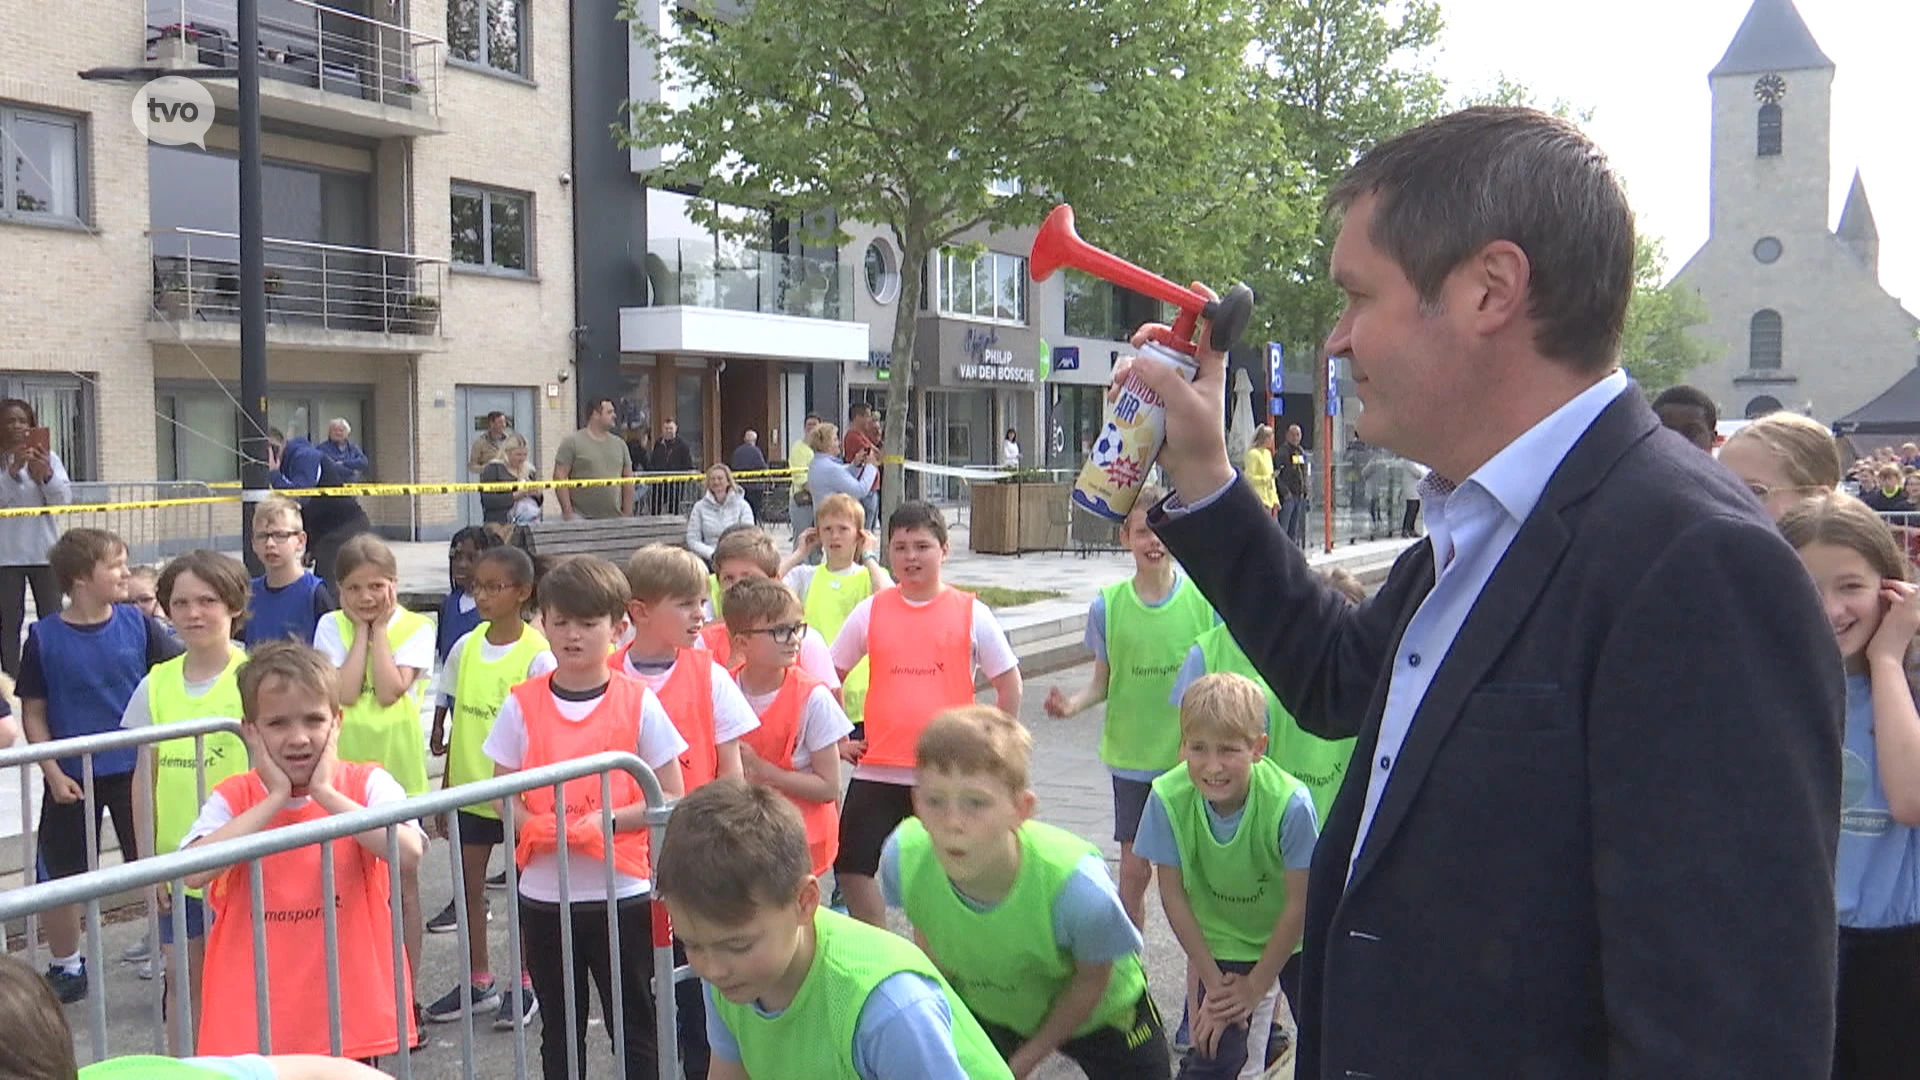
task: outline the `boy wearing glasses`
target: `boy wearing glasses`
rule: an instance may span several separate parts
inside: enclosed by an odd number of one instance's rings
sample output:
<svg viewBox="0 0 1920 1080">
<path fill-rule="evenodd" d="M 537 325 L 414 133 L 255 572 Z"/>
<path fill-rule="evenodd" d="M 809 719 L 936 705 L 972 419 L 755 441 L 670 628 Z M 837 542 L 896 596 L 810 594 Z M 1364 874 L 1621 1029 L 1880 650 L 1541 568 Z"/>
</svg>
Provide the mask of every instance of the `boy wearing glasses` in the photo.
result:
<svg viewBox="0 0 1920 1080">
<path fill-rule="evenodd" d="M 728 588 L 723 609 L 733 657 L 739 664 L 734 676 L 761 725 L 741 738 L 740 751 L 744 779 L 781 793 L 799 809 L 805 827 L 813 875 L 825 875 L 838 851 L 840 774 L 839 741 L 851 733 L 851 724 L 828 686 L 796 664 L 807 632 L 799 599 L 783 582 L 748 575 Z"/>
<path fill-rule="evenodd" d="M 321 618 L 338 608 L 331 591 L 303 565 L 307 541 L 300 505 L 287 498 L 271 497 L 261 502 L 255 510 L 252 549 L 267 571 L 263 576 L 252 579 L 243 640 L 249 649 L 271 641 L 291 639 L 310 645 Z"/>
</svg>

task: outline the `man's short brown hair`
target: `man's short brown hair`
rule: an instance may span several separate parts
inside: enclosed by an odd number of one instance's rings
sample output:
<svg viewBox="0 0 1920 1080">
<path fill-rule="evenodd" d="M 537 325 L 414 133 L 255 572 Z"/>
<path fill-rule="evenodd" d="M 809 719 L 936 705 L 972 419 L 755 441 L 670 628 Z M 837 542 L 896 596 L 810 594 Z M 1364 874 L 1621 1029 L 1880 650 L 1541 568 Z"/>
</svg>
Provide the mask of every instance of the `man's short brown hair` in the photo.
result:
<svg viewBox="0 0 1920 1080">
<path fill-rule="evenodd" d="M 626 617 L 626 606 L 630 596 L 627 579 L 613 563 L 589 554 L 559 557 L 539 578 L 537 586 L 537 605 L 542 612 L 550 611 L 571 618 L 588 619 L 604 616 L 615 622 Z"/>
<path fill-rule="evenodd" d="M 950 708 L 936 715 L 923 730 L 916 745 L 916 768 L 951 774 L 986 774 L 1005 784 L 1010 792 L 1016 796 L 1028 790 L 1032 740 L 1029 731 L 1017 720 L 993 705 L 975 704 Z"/>
<path fill-rule="evenodd" d="M 655 888 L 661 898 L 727 926 L 739 926 L 751 921 L 760 910 L 791 904 L 812 870 L 805 826 L 790 800 L 763 785 L 749 785 L 736 778 L 723 778 L 705 784 L 674 805 L 655 865 Z"/>
<path fill-rule="evenodd" d="M 63 591 L 69 591 L 76 582 L 91 575 L 99 564 L 127 551 L 126 542 L 115 533 L 101 529 L 82 527 L 70 529 L 60 535 L 47 552 L 49 566 Z"/>
<path fill-rule="evenodd" d="M 1206 675 L 1190 685 L 1183 695 L 1180 704 L 1180 731 L 1183 739 L 1198 735 L 1242 739 L 1251 745 L 1268 734 L 1267 704 L 1264 692 L 1253 680 L 1236 673 L 1223 672 Z"/>
<path fill-rule="evenodd" d="M 1490 243 L 1505 239 L 1522 249 L 1529 263 L 1529 315 L 1536 321 L 1535 344 L 1542 354 L 1596 373 L 1615 365 L 1635 276 L 1634 220 L 1623 191 L 1604 154 L 1573 123 L 1527 108 L 1482 106 L 1451 113 L 1408 131 L 1366 152 L 1329 193 L 1328 206 L 1342 214 L 1363 198 L 1375 198 L 1367 236 L 1373 245 L 1392 257 L 1430 310 L 1438 304 L 1443 283 L 1454 270 Z"/>
<path fill-rule="evenodd" d="M 236 676 L 244 720 L 257 723 L 259 696 L 263 685 L 269 680 L 280 680 L 324 698 L 330 711 L 338 714 L 341 709 L 335 669 L 325 656 L 309 645 L 290 640 L 276 640 L 261 645 L 251 651 Z"/>
<path fill-rule="evenodd" d="M 698 556 L 683 547 L 655 543 L 644 546 L 633 552 L 625 568 L 626 581 L 633 599 L 650 604 L 669 599 L 707 596 L 707 569 Z"/>
<path fill-rule="evenodd" d="M 748 561 L 769 578 L 777 577 L 780 561 L 773 540 L 765 531 L 756 527 L 745 527 L 730 530 L 721 536 L 715 546 L 711 562 L 716 573 L 724 563 L 731 561 Z"/>
<path fill-rule="evenodd" d="M 800 616 L 803 610 L 800 600 L 785 583 L 768 578 L 748 577 L 737 582 L 723 594 L 723 618 L 728 632 L 736 634 Z"/>
</svg>

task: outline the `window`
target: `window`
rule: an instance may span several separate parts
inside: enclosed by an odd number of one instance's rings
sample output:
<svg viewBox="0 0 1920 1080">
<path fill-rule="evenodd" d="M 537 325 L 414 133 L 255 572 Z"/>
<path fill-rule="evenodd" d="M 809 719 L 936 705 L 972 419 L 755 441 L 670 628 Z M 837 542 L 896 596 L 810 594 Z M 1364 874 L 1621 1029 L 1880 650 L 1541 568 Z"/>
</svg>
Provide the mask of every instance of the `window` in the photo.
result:
<svg viewBox="0 0 1920 1080">
<path fill-rule="evenodd" d="M 987 189 L 990 194 L 1005 197 L 1018 196 L 1022 190 L 1022 183 L 1018 177 L 1006 178 L 995 177 L 987 182 Z"/>
<path fill-rule="evenodd" d="M 1758 112 L 1757 135 L 1757 156 L 1779 156 L 1782 152 L 1782 110 L 1778 104 L 1768 103 L 1762 105 Z"/>
<path fill-rule="evenodd" d="M 874 300 L 883 304 L 892 302 L 898 295 L 900 283 L 897 265 L 898 260 L 890 246 L 877 238 L 869 244 L 864 257 L 864 272 L 867 289 Z"/>
<path fill-rule="evenodd" d="M 1770 236 L 1760 238 L 1754 245 L 1753 254 L 1757 261 L 1763 264 L 1771 264 L 1777 261 L 1783 254 L 1783 246 L 1780 239 Z"/>
<path fill-rule="evenodd" d="M 0 372 L 0 398 L 17 398 L 27 401 L 32 407 L 39 425 L 50 429 L 50 448 L 59 456 L 71 479 L 79 482 L 98 479 L 96 451 L 98 441 L 92 389 L 96 376 L 84 374 L 69 376 L 44 373 Z"/>
<path fill-rule="evenodd" d="M 184 384 L 170 387 L 163 384 L 155 389 L 158 480 L 220 482 L 240 479 L 238 447 L 244 423 L 232 397 L 216 387 Z M 326 439 L 329 425 L 335 417 L 349 421 L 350 440 L 374 459 L 369 392 L 361 386 L 343 386 L 304 392 L 276 387 L 276 395 L 268 400 L 267 422 L 289 438 Z"/>
<path fill-rule="evenodd" d="M 81 224 L 81 152 L 83 129 L 78 118 L 0 105 L 0 220 Z"/>
<path fill-rule="evenodd" d="M 519 76 L 528 76 L 527 20 L 528 8 L 526 0 L 450 0 L 448 7 L 448 39 L 449 55 L 456 60 Z"/>
<path fill-rule="evenodd" d="M 1077 270 L 1067 269 L 1065 273 L 1064 328 L 1067 335 L 1111 341 L 1126 341 L 1141 324 L 1154 321 L 1171 322 L 1176 313 L 1172 306 Z"/>
<path fill-rule="evenodd" d="M 1779 370 L 1782 366 L 1783 344 L 1783 327 L 1781 315 L 1773 309 L 1763 309 L 1752 316 L 1750 323 L 1750 354 L 1749 369 L 1754 370 Z"/>
<path fill-rule="evenodd" d="M 1025 325 L 1027 321 L 1027 261 L 1024 257 L 988 251 L 970 259 L 954 249 L 944 249 L 935 256 L 937 264 L 937 309 L 941 315 Z"/>
<path fill-rule="evenodd" d="M 524 275 L 531 273 L 530 195 L 454 185 L 451 197 L 451 259 L 456 264 L 478 267 L 509 274 Z"/>
</svg>

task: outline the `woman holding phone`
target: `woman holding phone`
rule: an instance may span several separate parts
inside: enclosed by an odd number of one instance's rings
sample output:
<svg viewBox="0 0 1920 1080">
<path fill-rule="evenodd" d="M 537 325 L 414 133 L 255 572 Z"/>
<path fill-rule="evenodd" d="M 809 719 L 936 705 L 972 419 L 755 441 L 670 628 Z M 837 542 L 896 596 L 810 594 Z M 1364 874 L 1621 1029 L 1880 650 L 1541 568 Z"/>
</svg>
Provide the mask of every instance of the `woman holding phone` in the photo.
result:
<svg viewBox="0 0 1920 1080">
<path fill-rule="evenodd" d="M 0 517 L 0 666 L 10 678 L 18 675 L 25 624 L 25 593 L 31 586 L 37 616 L 60 611 L 61 595 L 46 555 L 61 531 L 51 514 Z M 0 509 L 69 504 L 72 500 L 71 481 L 58 455 L 51 450 L 49 430 L 39 426 L 33 406 L 23 399 L 0 399 Z"/>
</svg>

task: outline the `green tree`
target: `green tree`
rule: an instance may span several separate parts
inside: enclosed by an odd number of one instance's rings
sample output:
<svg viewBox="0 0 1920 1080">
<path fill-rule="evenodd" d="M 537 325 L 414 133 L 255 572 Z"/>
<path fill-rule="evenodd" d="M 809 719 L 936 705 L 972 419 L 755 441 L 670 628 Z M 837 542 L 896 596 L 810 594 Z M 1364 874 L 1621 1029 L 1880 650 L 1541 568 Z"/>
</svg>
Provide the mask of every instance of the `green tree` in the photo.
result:
<svg viewBox="0 0 1920 1080">
<path fill-rule="evenodd" d="M 1708 309 L 1697 292 L 1677 282 L 1666 281 L 1665 261 L 1659 240 L 1643 235 L 1636 236 L 1635 284 L 1622 339 L 1620 362 L 1650 395 L 1682 381 L 1689 370 L 1718 359 L 1717 350 L 1690 332 L 1692 328 L 1707 322 Z"/>
<path fill-rule="evenodd" d="M 722 203 L 764 208 L 794 222 L 817 220 L 820 214 L 886 226 L 901 251 L 901 286 L 893 335 L 885 444 L 888 503 L 899 500 L 922 277 L 930 255 L 981 230 L 1032 225 L 1058 200 L 1071 201 L 1090 224 L 1111 221 L 1132 192 L 1197 184 L 1194 131 L 1212 131 L 1222 105 L 1231 103 L 1248 38 L 1244 0 L 1083 0 L 1062 5 L 1025 0 L 758 0 L 742 8 L 703 0 L 670 41 L 638 22 L 630 0 L 622 13 L 692 99 L 677 107 L 630 102 L 613 135 L 628 147 L 677 147 L 670 161 L 647 179 L 651 184 L 693 188 Z M 1020 194 L 993 195 L 988 184 L 1017 178 Z"/>
</svg>

